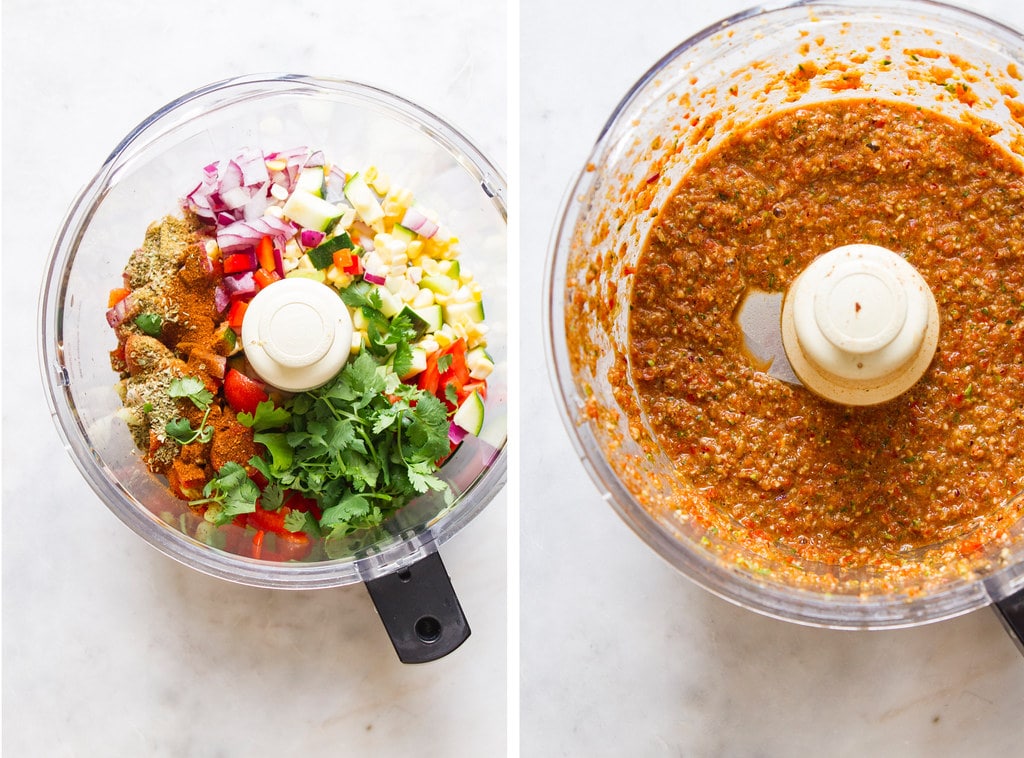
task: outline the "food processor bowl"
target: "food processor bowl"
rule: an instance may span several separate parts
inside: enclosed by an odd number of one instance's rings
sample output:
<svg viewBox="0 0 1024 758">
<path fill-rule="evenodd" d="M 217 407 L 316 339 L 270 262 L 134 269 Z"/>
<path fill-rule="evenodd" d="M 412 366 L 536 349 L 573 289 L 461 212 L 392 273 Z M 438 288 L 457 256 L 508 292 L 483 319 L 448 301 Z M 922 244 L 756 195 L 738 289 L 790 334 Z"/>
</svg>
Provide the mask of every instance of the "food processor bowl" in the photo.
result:
<svg viewBox="0 0 1024 758">
<path fill-rule="evenodd" d="M 658 212 L 689 169 L 738 129 L 779 111 L 821 101 L 866 97 L 919 105 L 986 130 L 991 139 L 1019 158 L 1024 139 L 1018 81 L 1024 61 L 1024 39 L 1017 31 L 967 10 L 920 0 L 886 2 L 839 0 L 832 2 L 803 2 L 744 11 L 700 32 L 673 49 L 645 73 L 615 108 L 565 198 L 550 242 L 545 297 L 548 350 L 552 380 L 573 445 L 598 488 L 623 520 L 666 561 L 706 589 L 748 609 L 789 621 L 832 628 L 869 629 L 903 627 L 950 618 L 994 602 L 1020 627 L 1022 604 L 1013 598 L 1024 586 L 1024 527 L 1019 520 L 997 541 L 966 557 L 940 544 L 916 552 L 901 561 L 854 568 L 796 560 L 770 544 L 750 538 L 748 530 L 704 500 L 695 485 L 682 480 L 655 437 L 630 374 L 628 339 L 630 278 Z M 929 66 L 943 66 L 944 77 L 929 75 Z"/>
<path fill-rule="evenodd" d="M 272 588 L 314 589 L 366 582 L 397 647 L 404 660 L 427 660 L 447 653 L 468 636 L 468 628 L 436 551 L 475 516 L 502 488 L 506 479 L 507 347 L 505 176 L 455 127 L 410 101 L 371 86 L 342 80 L 276 74 L 247 76 L 215 83 L 184 95 L 144 120 L 121 141 L 72 205 L 55 240 L 41 297 L 41 367 L 55 424 L 79 470 L 102 501 L 121 520 L 158 550 L 201 572 L 243 584 Z M 436 492 L 416 498 L 379 527 L 335 540 L 318 560 L 283 562 L 257 560 L 209 546 L 183 530 L 185 508 L 144 465 L 126 424 L 118 416 L 121 403 L 114 388 L 119 376 L 111 369 L 109 355 L 117 340 L 105 320 L 107 292 L 120 284 L 123 267 L 153 221 L 178 212 L 180 200 L 199 183 L 204 166 L 248 148 L 283 150 L 299 146 L 317 149 L 344 167 L 373 165 L 416 193 L 417 201 L 435 210 L 459 238 L 463 264 L 482 287 L 489 333 L 488 350 L 496 366 L 488 381 L 484 426 L 478 437 L 468 436 L 439 471 L 455 497 L 447 500 Z"/>
</svg>

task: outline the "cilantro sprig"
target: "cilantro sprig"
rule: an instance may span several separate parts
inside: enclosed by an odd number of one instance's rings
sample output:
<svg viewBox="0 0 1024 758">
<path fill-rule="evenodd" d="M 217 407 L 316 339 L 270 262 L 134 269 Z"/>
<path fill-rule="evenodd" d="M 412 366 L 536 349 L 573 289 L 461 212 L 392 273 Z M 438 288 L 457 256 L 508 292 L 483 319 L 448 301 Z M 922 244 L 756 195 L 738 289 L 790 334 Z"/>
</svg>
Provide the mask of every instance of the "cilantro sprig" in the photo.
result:
<svg viewBox="0 0 1024 758">
<path fill-rule="evenodd" d="M 189 421 L 182 417 L 175 418 L 165 425 L 165 431 L 168 436 L 183 445 L 195 442 L 207 443 L 211 441 L 214 430 L 212 426 L 206 424 L 211 411 L 211 406 L 214 396 L 205 386 L 202 380 L 196 377 L 179 377 L 170 382 L 167 393 L 172 398 L 187 398 L 199 409 L 205 411 L 198 429 L 193 429 Z"/>
<path fill-rule="evenodd" d="M 208 481 L 203 490 L 203 498 L 190 501 L 190 505 L 208 505 L 204 515 L 206 520 L 218 526 L 229 523 L 236 515 L 255 512 L 257 501 L 260 497 L 260 490 L 248 476 L 245 468 L 236 462 L 230 461 L 223 465 L 214 477 Z"/>
<path fill-rule="evenodd" d="M 392 368 L 379 363 L 368 350 L 351 362 L 328 385 L 291 397 L 283 406 L 291 418 L 281 430 L 257 432 L 254 438 L 266 446 L 269 454 L 249 461 L 268 481 L 316 499 L 321 507 L 320 527 L 335 536 L 375 526 L 418 494 L 434 491 L 447 492 L 447 484 L 436 475 L 437 461 L 449 453 L 447 409 L 435 396 L 401 382 Z M 254 418 L 242 421 L 255 423 L 261 415 L 259 408 Z"/>
</svg>

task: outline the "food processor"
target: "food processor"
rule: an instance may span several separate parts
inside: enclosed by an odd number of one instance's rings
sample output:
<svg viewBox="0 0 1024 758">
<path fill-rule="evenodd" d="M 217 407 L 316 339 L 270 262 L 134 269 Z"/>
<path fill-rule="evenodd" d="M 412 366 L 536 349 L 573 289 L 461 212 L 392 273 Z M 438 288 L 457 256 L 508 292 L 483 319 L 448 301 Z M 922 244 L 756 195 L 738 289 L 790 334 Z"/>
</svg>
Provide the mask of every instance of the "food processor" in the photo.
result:
<svg viewBox="0 0 1024 758">
<path fill-rule="evenodd" d="M 633 531 L 667 562 L 707 590 L 750 610 L 795 623 L 841 629 L 897 628 L 935 622 L 993 604 L 1018 642 L 1024 625 L 1024 525 L 1019 520 L 1000 538 L 966 558 L 937 543 L 907 556 L 906 561 L 849 567 L 809 562 L 795 566 L 777 551 L 744 538 L 744 529 L 703 499 L 694 484 L 681 478 L 655 436 L 630 373 L 629 330 L 630 279 L 655 219 L 688 171 L 735 132 L 786 108 L 860 97 L 923 107 L 981 130 L 1011 155 L 1022 156 L 1024 129 L 1018 95 L 1024 40 L 1019 32 L 968 10 L 923 0 L 838 0 L 757 7 L 737 14 L 694 35 L 657 61 L 619 101 L 566 195 L 550 243 L 544 303 L 551 374 L 565 424 L 577 452 L 602 495 Z M 931 360 L 938 327 L 934 305 L 913 277 L 889 259 L 889 250 L 837 250 L 826 272 L 806 272 L 805 290 L 762 300 L 738 327 L 773 362 L 765 373 L 847 406 L 884 402 L 911 387 Z M 877 324 L 865 333 L 843 323 L 839 314 L 854 304 L 844 286 L 872 287 Z M 1019 512 L 1023 494 L 1005 503 Z M 830 275 L 846 282 L 828 289 Z M 892 355 L 882 348 L 901 343 Z"/>
<path fill-rule="evenodd" d="M 359 82 L 285 74 L 266 74 L 223 80 L 181 96 L 142 122 L 121 141 L 72 204 L 53 246 L 40 304 L 40 364 L 54 422 L 72 458 L 100 500 L 126 525 L 163 553 L 201 572 L 245 585 L 285 589 L 316 589 L 365 582 L 400 659 L 406 663 L 437 659 L 456 649 L 469 635 L 469 627 L 437 549 L 473 519 L 500 491 L 506 479 L 507 345 L 505 177 L 471 141 L 445 120 L 404 98 Z M 206 544 L 185 533 L 176 517 L 183 505 L 145 465 L 125 423 L 117 416 L 121 405 L 109 356 L 117 341 L 105 318 L 107 292 L 121 282 L 122 269 L 151 222 L 178 212 L 180 201 L 201 179 L 203 167 L 248 147 L 270 152 L 299 146 L 320 150 L 343 166 L 375 165 L 403 186 L 413 188 L 419 201 L 436 211 L 459 237 L 463 263 L 482 287 L 488 326 L 488 350 L 496 365 L 488 380 L 484 425 L 478 436 L 468 435 L 437 472 L 452 490 L 449 498 L 433 492 L 417 497 L 378 527 L 333 540 L 327 555 L 314 560 L 281 562 L 257 560 Z"/>
</svg>

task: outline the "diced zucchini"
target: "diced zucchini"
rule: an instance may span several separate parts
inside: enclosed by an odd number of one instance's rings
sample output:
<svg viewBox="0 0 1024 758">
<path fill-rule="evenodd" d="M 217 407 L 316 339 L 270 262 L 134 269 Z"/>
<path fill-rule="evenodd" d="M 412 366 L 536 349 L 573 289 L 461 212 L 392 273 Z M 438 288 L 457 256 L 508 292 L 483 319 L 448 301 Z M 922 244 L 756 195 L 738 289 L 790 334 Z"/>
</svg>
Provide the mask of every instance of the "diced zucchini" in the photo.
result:
<svg viewBox="0 0 1024 758">
<path fill-rule="evenodd" d="M 219 353 L 226 356 L 230 356 L 242 350 L 242 348 L 235 331 L 225 322 L 218 327 L 214 333 L 214 349 Z"/>
<path fill-rule="evenodd" d="M 439 262 L 438 270 L 445 275 L 450 278 L 457 281 L 460 279 L 460 263 L 456 260 L 448 260 Z"/>
<path fill-rule="evenodd" d="M 400 224 L 394 223 L 391 233 L 392 235 L 408 244 L 416 239 L 416 233 Z"/>
<path fill-rule="evenodd" d="M 427 288 L 436 293 L 448 295 L 455 291 L 458 285 L 457 281 L 445 275 L 424 276 L 420 282 L 421 287 Z"/>
<path fill-rule="evenodd" d="M 286 278 L 307 278 L 325 284 L 326 278 L 324 271 L 310 268 L 296 268 L 286 274 Z"/>
<path fill-rule="evenodd" d="M 411 346 L 412 360 L 412 364 L 410 370 L 399 378 L 404 380 L 417 375 L 426 370 L 427 364 L 427 354 L 425 350 L 415 346 Z"/>
<path fill-rule="evenodd" d="M 342 210 L 323 199 L 307 192 L 300 192 L 296 191 L 291 194 L 282 209 L 283 214 L 296 223 L 307 228 L 327 232 L 334 228 L 342 214 Z"/>
<path fill-rule="evenodd" d="M 421 319 L 427 323 L 427 332 L 434 332 L 440 329 L 443 324 L 443 308 L 439 305 L 435 304 L 421 307 L 416 307 L 412 309 Z"/>
<path fill-rule="evenodd" d="M 386 286 L 377 285 L 373 285 L 374 289 L 378 294 L 382 303 L 380 311 L 386 318 L 391 318 L 398 314 L 405 305 L 400 298 L 389 290 Z"/>
<path fill-rule="evenodd" d="M 297 178 L 294 191 L 302 191 L 316 196 L 322 198 L 324 197 L 325 177 L 324 172 L 322 167 L 309 167 L 303 169 Z"/>
<path fill-rule="evenodd" d="M 443 306 L 444 321 L 455 326 L 460 325 L 465 328 L 471 325 L 483 322 L 485 318 L 482 301 L 473 300 L 468 302 L 458 303 L 450 303 Z"/>
<path fill-rule="evenodd" d="M 318 269 L 326 269 L 332 264 L 334 253 L 341 249 L 353 249 L 353 243 L 350 236 L 346 231 L 336 236 L 326 240 L 316 247 L 309 250 L 307 253 L 314 267 Z"/>
<path fill-rule="evenodd" d="M 478 380 L 486 379 L 490 375 L 494 368 L 494 361 L 483 346 L 478 346 L 468 351 L 466 355 L 467 366 L 469 370 L 471 378 Z"/>
<path fill-rule="evenodd" d="M 452 419 L 454 423 L 474 436 L 478 436 L 482 430 L 484 418 L 484 404 L 479 394 L 474 390 L 463 402 L 456 411 Z"/>
<path fill-rule="evenodd" d="M 427 320 L 422 317 L 418 312 L 407 305 L 404 305 L 398 315 L 406 317 L 410 322 L 417 338 L 419 338 L 429 330 L 430 326 Z"/>
<path fill-rule="evenodd" d="M 384 212 L 376 196 L 358 172 L 351 176 L 344 186 L 344 194 L 362 220 L 371 227 L 384 219 Z"/>
</svg>

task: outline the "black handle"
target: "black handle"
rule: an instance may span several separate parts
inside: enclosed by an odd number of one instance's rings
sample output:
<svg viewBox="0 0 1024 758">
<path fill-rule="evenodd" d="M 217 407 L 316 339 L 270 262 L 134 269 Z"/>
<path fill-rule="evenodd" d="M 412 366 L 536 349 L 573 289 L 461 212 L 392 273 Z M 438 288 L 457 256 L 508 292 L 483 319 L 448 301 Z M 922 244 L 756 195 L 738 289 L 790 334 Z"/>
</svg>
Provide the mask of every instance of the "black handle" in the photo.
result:
<svg viewBox="0 0 1024 758">
<path fill-rule="evenodd" d="M 439 553 L 433 552 L 410 566 L 397 572 L 366 581 L 365 585 L 397 653 L 402 663 L 423 663 L 441 658 L 458 648 L 470 635 L 470 629 Z"/>
<path fill-rule="evenodd" d="M 995 601 L 993 606 L 1004 626 L 1019 650 L 1024 655 L 1024 589 Z"/>
</svg>

